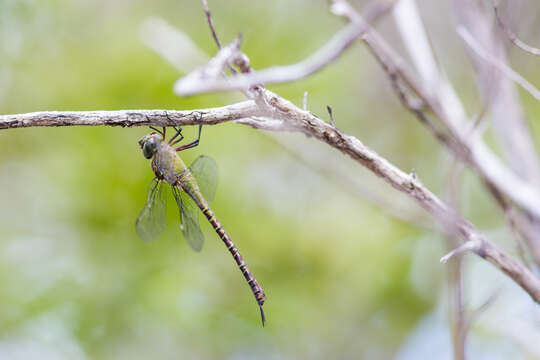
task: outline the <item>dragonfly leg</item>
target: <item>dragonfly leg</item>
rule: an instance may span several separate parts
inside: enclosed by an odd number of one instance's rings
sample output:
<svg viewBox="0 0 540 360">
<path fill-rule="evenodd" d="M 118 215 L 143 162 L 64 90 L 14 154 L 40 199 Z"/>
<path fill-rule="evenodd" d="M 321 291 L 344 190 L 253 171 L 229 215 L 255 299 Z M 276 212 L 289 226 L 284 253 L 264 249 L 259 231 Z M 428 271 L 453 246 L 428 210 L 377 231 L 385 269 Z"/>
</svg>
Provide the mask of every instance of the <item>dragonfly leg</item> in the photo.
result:
<svg viewBox="0 0 540 360">
<path fill-rule="evenodd" d="M 181 127 L 180 126 L 180 130 L 175 126 L 172 127 L 178 132 L 169 140 L 169 145 L 178 135 L 179 131 L 181 131 Z M 172 122 L 172 121 L 167 112 L 168 111 L 164 111 L 166 117 L 169 121 L 169 123 Z M 162 136 L 163 134 L 163 138 L 165 141 L 166 133 L 166 127 L 163 127 L 163 131 Z"/>
<path fill-rule="evenodd" d="M 182 129 L 177 129 L 175 128 L 177 132 L 176 133 L 170 140 L 169 143 L 171 146 L 176 144 L 184 139 L 184 137 L 181 133 Z M 173 141 L 177 136 L 181 136 L 178 139 L 173 142 Z"/>
<path fill-rule="evenodd" d="M 175 149 L 176 152 L 188 149 L 194 147 L 198 146 L 200 141 L 202 126 L 202 114 L 198 113 L 199 115 L 199 128 L 198 135 L 197 139 L 185 145 L 179 147 Z"/>
<path fill-rule="evenodd" d="M 169 145 L 171 145 L 171 146 L 176 144 L 184 139 L 184 136 L 180 133 L 182 132 L 182 128 L 180 126 L 179 128 L 175 127 L 173 128 L 176 130 L 176 134 L 169 140 Z M 180 136 L 177 140 L 173 141 L 173 140 L 179 136 Z"/>
<path fill-rule="evenodd" d="M 152 126 L 150 126 L 150 130 L 151 129 L 155 131 L 163 136 L 164 139 L 165 137 L 165 127 L 162 128 L 162 131 L 160 131 L 154 127 Z M 148 122 L 151 122 L 148 116 L 149 115 L 145 115 Z"/>
<path fill-rule="evenodd" d="M 151 129 L 155 131 L 164 137 L 165 137 L 165 128 L 162 128 L 162 131 L 159 130 L 152 126 L 150 126 L 150 130 Z"/>
<path fill-rule="evenodd" d="M 174 136 L 170 139 L 168 143 L 169 145 L 173 145 L 181 141 L 184 137 L 181 133 L 182 131 L 182 127 L 180 126 L 173 126 L 173 128 L 176 132 Z M 165 110 L 165 115 L 169 121 L 170 122 L 172 122 L 167 112 Z M 175 141 L 174 141 L 179 135 L 181 137 Z"/>
</svg>

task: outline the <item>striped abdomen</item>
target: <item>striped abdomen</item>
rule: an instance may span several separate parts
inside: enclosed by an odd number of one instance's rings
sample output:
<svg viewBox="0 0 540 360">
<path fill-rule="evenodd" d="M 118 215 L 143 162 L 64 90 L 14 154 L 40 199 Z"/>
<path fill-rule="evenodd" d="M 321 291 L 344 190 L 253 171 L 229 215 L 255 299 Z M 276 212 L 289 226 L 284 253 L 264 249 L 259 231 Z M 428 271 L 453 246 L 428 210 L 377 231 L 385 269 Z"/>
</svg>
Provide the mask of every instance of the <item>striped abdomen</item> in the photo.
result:
<svg viewBox="0 0 540 360">
<path fill-rule="evenodd" d="M 233 257 L 249 285 L 260 308 L 261 316 L 263 325 L 264 327 L 265 319 L 262 307 L 264 305 L 265 295 L 261 287 L 247 266 L 235 244 L 231 240 L 214 214 L 209 207 L 201 209 L 202 211 L 221 239 Z"/>
</svg>

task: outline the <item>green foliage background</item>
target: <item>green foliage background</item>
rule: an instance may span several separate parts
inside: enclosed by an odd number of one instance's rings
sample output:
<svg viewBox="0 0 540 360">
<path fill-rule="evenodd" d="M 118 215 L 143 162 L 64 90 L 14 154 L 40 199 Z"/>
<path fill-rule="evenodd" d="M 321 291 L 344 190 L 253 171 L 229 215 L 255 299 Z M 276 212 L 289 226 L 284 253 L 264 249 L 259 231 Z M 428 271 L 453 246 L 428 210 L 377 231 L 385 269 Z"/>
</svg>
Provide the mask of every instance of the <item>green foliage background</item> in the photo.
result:
<svg viewBox="0 0 540 360">
<path fill-rule="evenodd" d="M 212 156 L 220 165 L 220 180 L 213 208 L 267 293 L 267 327 L 261 329 L 257 306 L 228 252 L 207 224 L 203 225 L 207 240 L 201 254 L 191 251 L 181 236 L 170 197 L 168 228 L 158 241 L 144 244 L 135 236 L 134 221 L 143 204 L 152 174 L 148 161 L 142 157 L 136 141 L 149 130 L 142 128 L 35 128 L 0 132 L 0 289 L 0 352 L 25 348 L 49 358 L 90 359 L 206 359 L 391 358 L 419 319 L 433 308 L 444 285 L 443 269 L 436 261 L 443 251 L 436 236 L 392 219 L 346 189 L 300 163 L 265 134 L 236 124 L 204 127 L 201 146 L 181 154 L 188 164 L 200 154 Z M 156 14 L 187 33 L 208 55 L 216 52 L 198 1 L 143 1 L 1 0 L 0 5 L 0 112 L 17 113 L 46 110 L 187 109 L 225 105 L 227 98 L 219 94 L 178 99 L 172 92 L 172 84 L 181 74 L 139 41 L 140 25 L 147 16 Z M 357 45 L 325 70 L 299 83 L 272 88 L 285 97 L 301 105 L 303 91 L 308 90 L 309 110 L 324 117 L 326 104 L 333 105 L 339 127 L 359 138 L 405 170 L 413 168 L 435 192 L 444 187 L 438 164 L 451 164 L 428 134 L 398 106 L 384 78 L 365 49 Z M 272 2 L 214 1 L 210 2 L 219 34 L 225 43 L 243 31 L 245 48 L 255 68 L 295 62 L 311 53 L 342 26 L 342 20 L 329 13 L 326 1 Z M 500 214 L 491 214 L 484 195 L 473 193 L 469 201 L 478 205 L 467 210 L 470 217 L 486 226 L 500 219 Z M 370 178 L 366 172 L 322 144 L 316 144 L 332 173 L 334 161 L 346 161 L 354 178 Z M 419 276 L 429 289 L 420 290 L 413 280 L 413 256 L 419 242 L 430 244 Z M 296 135 L 282 135 L 300 142 L 312 141 Z M 463 91 L 472 93 L 473 85 L 464 82 Z M 186 129 L 187 140 L 195 135 L 194 129 Z M 380 183 L 387 194 L 395 191 Z"/>
</svg>

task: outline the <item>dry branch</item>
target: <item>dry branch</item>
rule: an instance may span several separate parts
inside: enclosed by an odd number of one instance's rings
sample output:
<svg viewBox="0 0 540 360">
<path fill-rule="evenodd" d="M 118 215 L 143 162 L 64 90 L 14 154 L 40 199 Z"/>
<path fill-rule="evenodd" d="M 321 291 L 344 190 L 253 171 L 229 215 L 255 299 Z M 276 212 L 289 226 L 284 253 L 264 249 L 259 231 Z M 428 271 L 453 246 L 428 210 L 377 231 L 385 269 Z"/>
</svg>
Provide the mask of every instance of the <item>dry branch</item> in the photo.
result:
<svg viewBox="0 0 540 360">
<path fill-rule="evenodd" d="M 0 115 L 0 129 L 33 127 L 86 126 L 98 126 L 102 125 L 127 127 L 138 126 L 159 126 L 194 125 L 201 121 L 206 125 L 212 125 L 227 121 L 236 120 L 248 116 L 262 115 L 261 111 L 254 102 L 250 100 L 222 107 L 205 109 L 180 111 L 172 110 L 129 110 L 107 111 L 54 111 L 7 115 Z"/>
<path fill-rule="evenodd" d="M 499 68 L 498 63 L 510 69 L 507 52 L 503 42 L 498 33 L 493 31 L 493 23 L 489 11 L 489 5 L 484 2 L 464 0 L 452 0 L 458 28 L 465 28 L 480 46 L 484 53 L 489 54 L 488 59 L 478 56 L 474 49 L 468 51 L 474 68 L 474 73 L 479 91 L 489 115 L 496 140 L 509 168 L 526 181 L 537 186 L 540 185 L 540 172 L 539 159 L 517 88 L 511 80 Z"/>
<path fill-rule="evenodd" d="M 466 242 L 472 242 L 476 245 L 471 249 L 474 253 L 488 261 L 505 273 L 523 288 L 536 302 L 540 304 L 540 279 L 515 259 L 511 257 L 488 240 L 482 233 L 425 187 L 415 175 L 405 173 L 364 145 L 361 141 L 354 137 L 343 133 L 331 125 L 318 118 L 309 112 L 301 109 L 280 97 L 266 90 L 269 94 L 271 106 L 281 114 L 281 118 L 288 120 L 290 127 L 326 143 L 342 152 L 367 168 L 395 188 L 411 197 L 445 228 L 455 231 L 457 236 Z"/>
<path fill-rule="evenodd" d="M 489 5 L 483 5 L 479 2 L 472 2 L 465 0 L 453 0 L 458 26 L 458 33 L 464 40 L 474 68 L 474 73 L 479 90 L 490 118 L 495 137 L 508 166 L 524 181 L 536 186 L 540 185 L 540 171 L 538 154 L 536 150 L 515 83 L 517 81 L 526 88 L 530 89 L 533 96 L 538 95 L 533 86 L 512 70 L 502 41 L 493 30 L 492 20 L 489 13 Z M 504 212 L 509 226 L 515 232 L 518 249 L 522 248 L 521 243 L 523 237 L 535 260 L 536 264 L 540 265 L 540 219 L 517 207 L 494 185 L 484 179 L 484 183 L 496 202 Z"/>
<path fill-rule="evenodd" d="M 374 29 L 370 28 L 362 38 L 381 65 L 383 69 L 391 80 L 397 78 L 415 94 L 419 97 L 420 104 L 431 111 L 441 122 L 449 133 L 452 140 L 443 142 L 458 158 L 471 166 L 484 181 L 491 184 L 501 193 L 507 196 L 534 216 L 540 219 L 540 191 L 532 184 L 517 176 L 513 171 L 506 167 L 478 136 L 472 136 L 472 126 L 467 121 L 463 107 L 450 85 L 441 76 L 437 80 L 440 85 L 436 87 L 437 91 L 429 91 L 423 82 L 419 80 L 407 66 L 405 62 Z M 361 17 L 352 6 L 342 6 L 342 15 L 357 23 Z M 408 107 L 414 115 L 419 116 L 421 107 Z M 335 0 L 341 3 L 346 4 L 346 0 Z M 424 119 L 420 119 L 423 124 L 428 124 Z"/>
</svg>

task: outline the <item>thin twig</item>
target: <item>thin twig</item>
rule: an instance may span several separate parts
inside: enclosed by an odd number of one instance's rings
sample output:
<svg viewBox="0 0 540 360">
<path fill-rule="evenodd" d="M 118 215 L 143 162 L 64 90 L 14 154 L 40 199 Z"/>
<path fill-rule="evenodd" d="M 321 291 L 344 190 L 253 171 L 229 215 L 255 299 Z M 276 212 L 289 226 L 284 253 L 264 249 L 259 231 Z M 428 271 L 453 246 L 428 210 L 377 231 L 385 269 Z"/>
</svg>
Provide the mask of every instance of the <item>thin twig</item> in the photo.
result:
<svg viewBox="0 0 540 360">
<path fill-rule="evenodd" d="M 462 253 L 470 251 L 477 251 L 481 245 L 481 243 L 475 240 L 471 240 L 464 243 L 458 247 L 452 250 L 440 259 L 440 262 L 444 264 L 448 262 L 451 258 Z"/>
<path fill-rule="evenodd" d="M 203 10 L 206 16 L 208 25 L 212 35 L 212 37 L 219 51 L 223 48 L 220 41 L 215 30 L 215 26 L 214 26 L 210 10 L 208 4 L 207 0 L 201 0 L 202 4 Z M 227 67 L 232 74 L 237 74 L 237 72 L 231 64 L 227 64 Z M 223 75 L 225 75 L 224 72 Z"/>
<path fill-rule="evenodd" d="M 221 50 L 221 44 L 215 30 L 212 19 L 207 0 L 201 0 L 203 8 L 203 10 L 205 13 L 210 30 L 211 30 L 212 36 L 219 50 L 220 48 Z"/>
<path fill-rule="evenodd" d="M 532 84 L 506 64 L 496 59 L 493 55 L 488 53 L 474 38 L 465 27 L 460 26 L 456 29 L 458 33 L 469 47 L 472 50 L 485 61 L 497 68 L 503 74 L 515 82 L 537 100 L 540 100 L 540 91 Z"/>
<path fill-rule="evenodd" d="M 417 117 L 422 124 L 431 132 L 434 137 L 449 148 L 462 159 L 466 159 L 470 156 L 467 152 L 467 148 L 463 148 L 454 138 L 436 126 L 429 118 L 424 110 L 426 106 L 422 100 L 412 98 L 412 96 L 406 93 L 406 89 L 401 84 L 401 79 L 393 69 L 385 68 L 386 71 L 390 74 L 389 78 L 392 86 L 398 97 L 402 105 Z M 372 48 L 372 51 L 378 51 L 378 48 Z M 382 56 L 379 53 L 378 56 Z"/>
<path fill-rule="evenodd" d="M 533 55 L 540 55 L 540 49 L 531 46 L 520 40 L 517 36 L 502 20 L 499 13 L 497 5 L 494 8 L 495 17 L 499 26 L 504 33 L 513 44 L 524 51 Z"/>
<path fill-rule="evenodd" d="M 333 114 L 333 110 L 331 106 L 329 105 L 327 105 L 327 109 L 330 119 L 330 123 L 335 129 L 336 127 L 336 126 Z"/>
<path fill-rule="evenodd" d="M 186 92 L 188 87 L 194 84 L 205 83 L 215 81 L 212 79 L 217 79 L 220 81 L 227 82 L 227 79 L 222 78 L 221 76 L 227 67 L 229 67 L 232 61 L 238 54 L 241 41 L 241 37 L 237 37 L 235 40 L 226 46 L 221 48 L 216 55 L 208 62 L 206 66 L 197 69 L 193 71 L 174 84 L 174 91 L 179 95 L 191 95 Z M 238 90 L 246 90 L 247 88 L 241 88 Z"/>
</svg>

